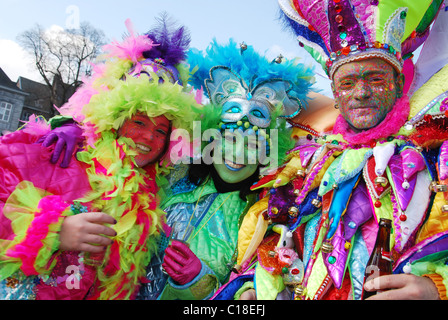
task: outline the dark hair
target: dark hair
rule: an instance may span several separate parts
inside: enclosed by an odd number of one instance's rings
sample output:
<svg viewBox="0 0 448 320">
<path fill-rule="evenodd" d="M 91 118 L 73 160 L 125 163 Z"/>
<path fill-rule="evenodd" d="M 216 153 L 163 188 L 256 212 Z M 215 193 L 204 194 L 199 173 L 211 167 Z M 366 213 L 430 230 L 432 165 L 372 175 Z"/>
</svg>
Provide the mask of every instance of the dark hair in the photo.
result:
<svg viewBox="0 0 448 320">
<path fill-rule="evenodd" d="M 224 181 L 219 175 L 213 165 L 209 165 L 202 162 L 199 164 L 189 164 L 188 178 L 190 182 L 198 186 L 202 185 L 207 179 L 207 177 L 211 177 L 214 183 L 216 190 L 220 193 L 224 193 L 233 191 L 240 190 L 239 196 L 242 200 L 246 201 L 246 196 L 251 193 L 256 193 L 259 191 L 251 191 L 250 188 L 254 183 L 258 181 L 259 173 L 259 168 L 249 177 L 242 181 L 237 183 L 229 183 Z"/>
</svg>

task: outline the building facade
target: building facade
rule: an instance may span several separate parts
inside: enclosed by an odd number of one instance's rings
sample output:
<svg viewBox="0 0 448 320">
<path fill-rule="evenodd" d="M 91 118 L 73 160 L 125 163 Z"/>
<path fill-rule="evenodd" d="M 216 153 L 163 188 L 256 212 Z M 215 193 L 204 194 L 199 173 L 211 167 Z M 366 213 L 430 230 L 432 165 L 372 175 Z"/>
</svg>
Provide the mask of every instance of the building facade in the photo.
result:
<svg viewBox="0 0 448 320">
<path fill-rule="evenodd" d="M 57 113 L 56 109 L 53 107 L 52 98 L 57 100 L 59 106 L 66 102 L 75 91 L 74 87 L 63 88 L 64 84 L 56 78 L 53 82 L 53 87 L 51 88 L 44 84 L 23 77 L 19 77 L 17 82 L 13 82 L 0 67 L 0 136 L 16 130 L 22 126 L 28 120 L 31 115 L 41 116 L 48 120 Z M 62 98 L 60 92 L 64 93 Z"/>
<path fill-rule="evenodd" d="M 22 118 L 22 113 L 26 98 L 30 95 L 29 94 L 17 87 L 16 83 L 10 80 L 10 79 L 0 67 L 0 134 L 3 135 L 8 132 L 15 131 L 19 126 L 21 116 Z"/>
</svg>

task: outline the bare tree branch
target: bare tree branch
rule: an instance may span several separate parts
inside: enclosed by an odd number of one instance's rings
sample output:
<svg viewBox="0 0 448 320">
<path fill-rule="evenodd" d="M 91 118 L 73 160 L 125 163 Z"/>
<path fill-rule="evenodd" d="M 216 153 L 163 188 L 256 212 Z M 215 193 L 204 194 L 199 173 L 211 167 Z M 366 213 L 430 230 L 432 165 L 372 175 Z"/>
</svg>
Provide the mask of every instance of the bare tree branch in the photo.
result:
<svg viewBox="0 0 448 320">
<path fill-rule="evenodd" d="M 82 22 L 79 29 L 73 29 L 63 30 L 62 28 L 58 29 L 45 30 L 39 25 L 18 35 L 18 42 L 24 49 L 32 54 L 35 66 L 45 83 L 52 92 L 51 101 L 53 105 L 60 106 L 67 101 L 69 97 L 69 93 L 73 93 L 76 88 L 81 84 L 81 79 L 86 75 L 90 75 L 91 68 L 89 63 L 97 57 L 106 41 L 103 31 L 95 28 L 86 22 Z"/>
</svg>

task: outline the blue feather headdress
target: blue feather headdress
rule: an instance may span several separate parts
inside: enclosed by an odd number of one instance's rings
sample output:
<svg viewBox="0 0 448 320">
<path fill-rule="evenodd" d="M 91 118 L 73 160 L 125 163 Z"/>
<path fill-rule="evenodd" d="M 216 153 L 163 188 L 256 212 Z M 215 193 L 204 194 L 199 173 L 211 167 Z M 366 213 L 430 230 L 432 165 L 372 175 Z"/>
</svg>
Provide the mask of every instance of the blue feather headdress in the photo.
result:
<svg viewBox="0 0 448 320">
<path fill-rule="evenodd" d="M 194 48 L 189 50 L 187 57 L 190 67 L 194 71 L 189 83 L 197 90 L 205 87 L 208 98 L 215 104 L 221 105 L 228 100 L 235 97 L 243 97 L 248 100 L 255 99 L 266 105 L 272 110 L 281 106 L 283 108 L 282 117 L 291 118 L 296 116 L 302 108 L 306 108 L 308 94 L 314 81 L 314 74 L 311 67 L 307 67 L 296 60 L 288 60 L 281 56 L 271 61 L 257 53 L 252 47 L 243 43 L 238 45 L 232 38 L 227 45 L 220 45 L 214 39 L 204 53 Z"/>
</svg>

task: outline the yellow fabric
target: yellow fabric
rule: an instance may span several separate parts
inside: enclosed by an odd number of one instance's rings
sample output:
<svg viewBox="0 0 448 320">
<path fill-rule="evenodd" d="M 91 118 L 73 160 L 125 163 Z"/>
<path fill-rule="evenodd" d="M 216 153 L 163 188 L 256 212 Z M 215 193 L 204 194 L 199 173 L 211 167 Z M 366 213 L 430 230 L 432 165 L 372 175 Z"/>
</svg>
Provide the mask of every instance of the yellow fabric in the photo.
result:
<svg viewBox="0 0 448 320">
<path fill-rule="evenodd" d="M 306 286 L 306 299 L 314 299 L 314 297 L 317 293 L 321 286 L 328 273 L 325 265 L 323 259 L 322 254 L 320 251 L 314 264 Z"/>
<path fill-rule="evenodd" d="M 410 100 L 410 110 L 409 119 L 413 118 L 413 117 L 427 105 L 436 97 L 448 90 L 448 64 L 433 76 L 420 88 L 414 93 Z"/>
<path fill-rule="evenodd" d="M 435 197 L 430 213 L 429 217 L 421 229 L 418 237 L 417 242 L 420 242 L 438 233 L 448 230 L 448 213 L 443 213 L 441 209 L 443 205 L 447 203 L 442 192 L 438 192 Z"/>
<path fill-rule="evenodd" d="M 293 127 L 292 130 L 291 137 L 295 139 L 299 139 L 301 137 L 306 137 L 306 136 L 311 133 L 307 131 L 298 127 Z"/>
<path fill-rule="evenodd" d="M 244 218 L 238 234 L 238 251 L 237 264 L 240 265 L 245 261 L 252 256 L 258 246 L 263 238 L 267 230 L 268 225 L 268 221 L 265 220 L 262 213 L 267 210 L 268 206 L 268 197 L 265 197 L 257 202 L 251 207 L 247 213 Z"/>
<path fill-rule="evenodd" d="M 290 180 L 296 176 L 298 170 L 302 170 L 304 169 L 301 164 L 301 160 L 299 154 L 296 154 L 296 155 L 292 157 L 286 165 L 278 176 L 275 183 L 274 184 L 274 188 L 280 186 L 286 185 Z"/>
</svg>

